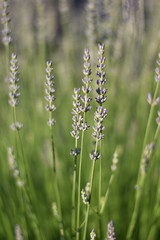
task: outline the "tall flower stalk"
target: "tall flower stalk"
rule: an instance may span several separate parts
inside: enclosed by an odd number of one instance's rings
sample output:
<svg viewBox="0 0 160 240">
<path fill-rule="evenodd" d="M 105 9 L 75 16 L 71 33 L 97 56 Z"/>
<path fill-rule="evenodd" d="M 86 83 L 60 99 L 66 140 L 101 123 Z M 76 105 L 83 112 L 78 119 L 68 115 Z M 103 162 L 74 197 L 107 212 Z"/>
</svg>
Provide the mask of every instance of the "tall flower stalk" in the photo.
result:
<svg viewBox="0 0 160 240">
<path fill-rule="evenodd" d="M 80 148 L 78 148 L 78 141 L 80 138 L 80 132 L 82 128 L 83 117 L 82 116 L 82 106 L 80 101 L 81 97 L 80 92 L 80 88 L 76 88 L 74 89 L 73 100 L 73 106 L 72 113 L 73 117 L 72 118 L 73 122 L 72 126 L 73 130 L 71 131 L 71 135 L 75 140 L 75 144 L 74 149 L 71 149 L 71 154 L 74 158 L 74 162 L 73 177 L 72 196 L 72 237 L 74 237 L 76 228 L 76 211 L 75 207 L 76 201 L 76 185 L 77 167 L 77 157 L 80 153 Z"/>
<path fill-rule="evenodd" d="M 94 131 L 92 135 L 95 140 L 95 146 L 94 150 L 90 154 L 90 159 L 93 161 L 92 166 L 90 180 L 90 196 L 89 203 L 87 206 L 85 222 L 83 238 L 83 240 L 87 239 L 86 238 L 87 228 L 89 212 L 90 208 L 91 197 L 92 193 L 93 183 L 95 169 L 95 165 L 96 161 L 100 158 L 100 154 L 99 149 L 98 151 L 100 141 L 104 138 L 104 134 L 103 133 L 104 127 L 102 124 L 104 120 L 107 115 L 107 109 L 103 109 L 103 107 L 102 106 L 98 106 L 95 112 L 94 117 L 94 121 L 95 123 L 93 129 Z"/>
<path fill-rule="evenodd" d="M 140 164 L 137 181 L 137 188 L 135 202 L 134 208 L 132 216 L 128 230 L 127 234 L 127 238 L 128 240 L 132 239 L 133 234 L 135 227 L 138 214 L 139 210 L 141 197 L 146 175 L 147 174 L 146 165 L 148 169 L 148 164 L 151 157 L 151 155 L 153 151 L 155 143 L 156 143 L 159 132 L 159 123 L 154 137 L 153 143 L 148 143 L 148 141 L 151 125 L 154 113 L 155 107 L 155 106 L 159 104 L 159 98 L 158 94 L 160 81 L 160 52 L 158 56 L 159 58 L 157 62 L 158 66 L 155 70 L 156 74 L 155 78 L 156 84 L 156 86 L 153 98 L 153 100 L 150 93 L 148 96 L 148 102 L 151 106 L 148 119 L 143 145 L 142 152 L 140 160 Z"/>
<path fill-rule="evenodd" d="M 106 80 L 105 75 L 106 77 L 105 68 L 106 67 L 105 63 L 104 48 L 104 44 L 98 44 L 98 60 L 97 69 L 97 73 L 96 73 L 98 78 L 97 79 L 96 84 L 97 82 L 97 87 L 96 91 L 98 95 L 96 98 L 96 102 L 98 103 L 100 107 L 104 104 L 107 98 L 106 96 L 107 90 L 105 87 Z M 101 181 L 102 175 L 102 162 L 101 158 L 102 154 L 102 149 L 101 140 L 100 143 L 100 152 L 99 169 L 99 186 L 98 203 L 98 210 L 100 214 L 101 202 L 101 185 L 102 179 Z M 99 214 L 99 224 L 100 234 L 100 238 L 102 238 L 102 228 L 101 221 L 101 217 Z"/>
<path fill-rule="evenodd" d="M 53 65 L 51 61 L 47 61 L 46 66 L 46 80 L 45 84 L 46 86 L 45 92 L 46 94 L 45 98 L 47 102 L 47 103 L 45 107 L 49 114 L 48 123 L 49 129 L 50 127 L 50 132 L 51 136 L 50 136 L 52 151 L 53 169 L 53 175 L 54 187 L 54 191 L 56 199 L 56 202 L 58 210 L 58 216 L 59 227 L 61 238 L 63 240 L 64 238 L 64 229 L 62 215 L 61 202 L 60 198 L 58 182 L 56 168 L 56 164 L 55 147 L 54 143 L 53 126 L 54 126 L 56 122 L 53 116 L 53 113 L 56 109 L 55 104 L 54 106 L 55 96 L 54 92 L 55 94 L 53 70 Z"/>
<path fill-rule="evenodd" d="M 13 108 L 13 121 L 14 121 L 11 125 L 12 130 L 16 131 L 18 135 L 18 138 L 21 150 L 22 157 L 23 163 L 24 175 L 25 176 L 23 176 L 25 180 L 29 180 L 29 174 L 27 162 L 25 160 L 24 155 L 23 146 L 19 130 L 23 127 L 23 125 L 22 123 L 17 121 L 17 119 L 16 108 L 19 103 L 19 98 L 20 94 L 19 89 L 20 88 L 19 83 L 19 79 L 18 64 L 17 55 L 14 53 L 12 53 L 11 58 L 10 65 L 10 69 L 9 88 L 9 103 Z"/>
<path fill-rule="evenodd" d="M 88 218 L 89 214 L 90 204 L 92 192 L 94 174 L 95 170 L 95 164 L 98 158 L 102 159 L 101 158 L 101 141 L 104 137 L 104 132 L 103 134 L 104 126 L 102 125 L 104 120 L 107 115 L 107 109 L 102 106 L 103 104 L 106 100 L 106 95 L 107 89 L 103 86 L 106 82 L 104 68 L 105 68 L 105 64 L 104 49 L 104 44 L 98 44 L 98 57 L 97 72 L 97 76 L 99 77 L 96 82 L 97 83 L 97 87 L 96 91 L 98 95 L 96 98 L 96 102 L 100 105 L 96 108 L 96 110 L 94 114 L 94 124 L 93 129 L 94 131 L 92 135 L 95 141 L 95 146 L 94 150 L 90 154 L 90 158 L 93 162 L 92 165 L 90 181 L 90 198 L 89 203 L 87 206 L 85 223 L 84 228 L 83 240 L 85 240 L 87 231 Z M 101 176 L 99 175 L 100 178 L 99 183 L 99 199 L 101 196 Z M 101 174 L 101 162 L 100 165 L 99 174 Z M 99 200 L 99 205 L 100 203 L 100 198 Z M 100 210 L 100 205 L 99 208 Z"/>
<path fill-rule="evenodd" d="M 13 122 L 11 125 L 12 130 L 16 132 L 17 134 L 16 145 L 21 147 L 17 149 L 19 150 L 20 148 L 20 153 L 19 166 L 20 170 L 24 183 L 27 187 L 31 187 L 27 189 L 23 188 L 23 193 L 25 197 L 26 204 L 28 211 L 27 209 L 29 216 L 35 221 L 32 221 L 32 225 L 35 230 L 35 233 L 40 240 L 42 238 L 41 233 L 41 232 L 38 227 L 38 221 L 36 215 L 32 212 L 31 207 L 30 198 L 31 200 L 31 194 L 34 195 L 33 186 L 31 181 L 28 163 L 25 158 L 24 153 L 23 145 L 20 133 L 20 129 L 24 126 L 23 125 L 22 123 L 17 121 L 17 117 L 16 108 L 19 103 L 20 92 L 19 89 L 20 88 L 19 83 L 19 79 L 18 64 L 17 55 L 14 53 L 11 54 L 10 68 L 9 89 L 9 103 L 13 109 Z M 10 156 L 12 155 L 12 151 L 10 151 Z M 27 190 L 30 189 L 30 192 Z M 13 158 L 13 156 L 12 156 L 12 160 Z"/>
<path fill-rule="evenodd" d="M 92 81 L 91 77 L 90 79 L 91 72 L 92 74 L 91 70 L 90 57 L 89 50 L 85 48 L 83 57 L 84 61 L 84 67 L 83 71 L 84 77 L 82 80 L 83 84 L 84 84 L 82 87 L 83 96 L 81 96 L 82 104 L 82 110 L 83 114 L 82 127 L 81 144 L 81 148 L 79 166 L 78 184 L 78 188 L 77 211 L 77 226 L 76 239 L 78 240 L 79 238 L 80 217 L 80 209 L 81 191 L 81 171 L 82 167 L 83 151 L 84 139 L 85 131 L 88 130 L 89 126 L 86 121 L 86 113 L 91 110 L 90 101 L 92 100 L 90 96 L 87 95 L 91 92 L 92 88 L 90 85 Z"/>
</svg>

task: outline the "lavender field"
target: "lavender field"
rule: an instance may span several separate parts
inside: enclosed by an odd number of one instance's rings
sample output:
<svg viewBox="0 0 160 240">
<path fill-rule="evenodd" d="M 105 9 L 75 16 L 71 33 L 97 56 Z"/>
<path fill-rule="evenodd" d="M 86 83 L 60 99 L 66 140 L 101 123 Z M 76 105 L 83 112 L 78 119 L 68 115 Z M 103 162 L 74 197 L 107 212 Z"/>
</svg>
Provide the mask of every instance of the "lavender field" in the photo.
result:
<svg viewBox="0 0 160 240">
<path fill-rule="evenodd" d="M 160 103 L 160 0 L 90 0 L 86 1 L 70 0 L 13 0 L 0 0 L 0 157 L 0 240 L 7 240 L 35 240 L 59 240 L 103 240 L 160 240 Z"/>
</svg>

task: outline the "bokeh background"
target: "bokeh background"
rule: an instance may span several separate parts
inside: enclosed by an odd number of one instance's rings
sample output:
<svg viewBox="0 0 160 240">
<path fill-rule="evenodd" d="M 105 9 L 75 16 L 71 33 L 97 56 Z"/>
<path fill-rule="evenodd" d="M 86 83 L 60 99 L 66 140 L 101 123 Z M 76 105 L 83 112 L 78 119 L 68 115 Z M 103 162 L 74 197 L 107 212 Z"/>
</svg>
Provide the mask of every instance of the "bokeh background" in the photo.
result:
<svg viewBox="0 0 160 240">
<path fill-rule="evenodd" d="M 89 47 L 91 54 L 91 60 L 93 72 L 93 90 L 95 86 L 96 80 L 97 43 L 101 42 L 105 43 L 106 69 L 108 96 L 106 106 L 108 110 L 108 116 L 105 122 L 105 138 L 103 142 L 103 154 L 102 191 L 104 195 L 111 173 L 110 167 L 115 148 L 119 153 L 119 164 L 111 190 L 109 200 L 103 216 L 103 239 L 105 238 L 107 222 L 113 219 L 115 226 L 117 239 L 125 239 L 128 226 L 134 206 L 135 187 L 144 135 L 148 118 L 149 108 L 147 101 L 148 92 L 153 93 L 155 88 L 154 71 L 159 50 L 160 36 L 160 0 L 91 0 L 87 1 L 77 0 L 27 0 L 8 1 L 10 18 L 9 27 L 11 31 L 12 41 L 9 52 L 17 52 L 19 65 L 21 97 L 17 110 L 18 119 L 24 124 L 21 132 L 25 155 L 28 162 L 35 193 L 32 202 L 32 208 L 35 210 L 44 239 L 59 239 L 58 225 L 52 214 L 52 203 L 54 196 L 51 177 L 52 167 L 49 131 L 47 124 L 47 114 L 45 110 L 44 89 L 46 60 L 53 60 L 56 91 L 56 109 L 55 117 L 57 122 L 54 130 L 56 154 L 58 159 L 57 168 L 65 229 L 70 235 L 71 227 L 71 198 L 73 162 L 70 152 L 74 145 L 74 141 L 70 134 L 72 127 L 72 96 L 74 87 L 81 87 L 82 83 L 83 55 L 84 48 Z M 16 224 L 20 224 L 23 232 L 23 222 L 17 198 L 16 186 L 8 162 L 7 150 L 8 146 L 15 146 L 15 136 L 10 127 L 12 120 L 12 110 L 8 103 L 8 86 L 6 60 L 6 50 L 2 42 L 2 33 L 3 23 L 0 27 L 0 179 L 0 217 L 2 224 L 0 224 L 0 239 L 15 239 L 14 229 Z M 142 201 L 140 215 L 137 221 L 135 239 L 160 239 L 160 217 L 155 223 L 153 238 L 148 238 L 152 223 L 153 211 L 159 186 L 160 154 L 157 148 L 147 176 Z M 86 135 L 82 183 L 83 188 L 90 175 L 91 162 L 88 156 L 93 147 L 92 129 L 91 127 Z M 97 216 L 95 216 L 98 174 L 96 174 L 94 184 L 94 198 L 89 225 L 89 231 L 93 228 L 98 232 Z M 34 233 L 30 223 L 27 218 L 28 239 L 35 239 Z M 156 128 L 156 111 L 149 137 L 151 142 Z M 97 104 L 93 101 L 92 111 L 88 119 L 89 124 L 93 126 L 93 115 Z M 94 90 L 92 96 L 93 100 L 96 94 Z M 85 207 L 80 215 L 84 216 Z"/>
</svg>

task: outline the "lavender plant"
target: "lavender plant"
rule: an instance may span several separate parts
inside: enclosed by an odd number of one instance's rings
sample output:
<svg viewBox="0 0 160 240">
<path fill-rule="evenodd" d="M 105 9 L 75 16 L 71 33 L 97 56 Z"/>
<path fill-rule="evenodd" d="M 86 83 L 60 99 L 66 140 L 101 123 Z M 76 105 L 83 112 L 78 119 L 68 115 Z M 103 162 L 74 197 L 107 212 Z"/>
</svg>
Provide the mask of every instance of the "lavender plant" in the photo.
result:
<svg viewBox="0 0 160 240">
<path fill-rule="evenodd" d="M 104 104 L 107 99 L 106 95 L 107 91 L 107 90 L 105 87 L 106 80 L 105 75 L 106 77 L 105 69 L 106 65 L 105 64 L 104 47 L 104 44 L 98 44 L 98 60 L 97 69 L 97 73 L 96 73 L 98 78 L 96 82 L 97 83 L 97 87 L 96 91 L 98 95 L 96 98 L 96 102 L 98 103 L 101 108 L 103 104 Z M 99 170 L 99 190 L 98 207 L 100 213 L 101 203 L 101 186 L 102 178 L 101 180 L 102 174 L 102 164 L 101 159 L 102 151 L 101 140 L 100 143 L 100 153 Z M 99 214 L 99 220 L 100 234 L 100 238 L 102 238 L 101 234 L 102 232 L 101 221 L 101 217 Z M 105 137 L 102 134 L 101 139 Z"/>
<path fill-rule="evenodd" d="M 11 125 L 12 130 L 16 131 L 18 136 L 18 140 L 20 145 L 22 159 L 23 163 L 23 167 L 22 168 L 24 172 L 24 179 L 30 178 L 29 177 L 28 166 L 26 162 L 25 163 L 23 148 L 22 142 L 19 130 L 23 127 L 23 124 L 21 122 L 17 121 L 17 117 L 16 108 L 19 103 L 19 98 L 20 94 L 19 89 L 20 88 L 19 83 L 19 79 L 18 64 L 17 55 L 14 53 L 12 53 L 11 58 L 10 65 L 10 69 L 9 88 L 9 103 L 13 109 L 13 121 L 14 121 Z"/>
<path fill-rule="evenodd" d="M 99 145 L 104 137 L 103 129 L 104 130 L 103 122 L 107 115 L 107 109 L 105 108 L 103 108 L 102 104 L 105 102 L 106 98 L 105 93 L 106 95 L 106 90 L 103 86 L 106 81 L 104 78 L 105 74 L 104 70 L 105 66 L 104 64 L 105 58 L 103 57 L 104 51 L 104 45 L 99 44 L 98 47 L 98 55 L 99 55 L 98 59 L 97 70 L 97 75 L 101 78 L 97 80 L 97 84 L 98 86 L 96 90 L 98 94 L 98 97 L 96 97 L 96 101 L 97 101 L 99 105 L 96 109 L 95 113 L 94 114 L 94 124 L 93 129 L 94 131 L 92 135 L 95 141 L 95 146 L 94 150 L 90 153 L 90 159 L 93 161 L 92 166 L 91 174 L 90 179 L 90 185 L 91 183 L 90 192 L 90 201 L 91 199 L 92 191 L 94 174 L 95 170 L 95 164 L 96 162 L 100 157 Z M 89 213 L 90 207 L 90 202 L 87 207 L 86 214 L 85 223 L 84 227 L 83 240 L 85 240 L 86 236 L 88 220 Z"/>
<path fill-rule="evenodd" d="M 56 109 L 54 102 L 55 100 L 55 90 L 54 85 L 53 66 L 52 61 L 47 61 L 46 66 L 46 80 L 45 84 L 46 86 L 45 91 L 46 95 L 45 98 L 47 102 L 46 106 L 45 107 L 49 114 L 48 123 L 49 128 L 50 126 L 50 130 L 51 138 L 50 136 L 52 151 L 53 169 L 53 178 L 54 190 L 53 190 L 55 194 L 56 202 L 58 213 L 58 220 L 61 239 L 64 239 L 64 229 L 62 217 L 61 202 L 58 183 L 57 177 L 56 166 L 56 161 L 55 148 L 53 130 L 53 126 L 54 126 L 56 122 L 54 118 L 53 119 L 53 114 Z"/>
<path fill-rule="evenodd" d="M 76 239 L 78 240 L 79 238 L 80 217 L 80 203 L 81 185 L 81 171 L 82 167 L 83 153 L 84 139 L 85 131 L 88 130 L 89 126 L 86 120 L 87 111 L 88 112 L 89 112 L 91 108 L 91 107 L 90 103 L 92 99 L 91 98 L 88 94 L 90 93 L 92 89 L 91 84 L 92 80 L 90 77 L 91 73 L 92 73 L 91 69 L 90 58 L 89 50 L 85 48 L 83 57 L 84 61 L 84 67 L 83 71 L 84 77 L 82 80 L 83 84 L 82 89 L 83 95 L 81 96 L 82 106 L 82 114 L 83 116 L 81 130 L 82 131 L 81 138 L 81 144 L 80 159 L 79 164 L 78 183 L 78 189 L 77 208 L 77 230 Z"/>
<path fill-rule="evenodd" d="M 72 198 L 72 235 L 74 235 L 75 234 L 76 224 L 75 203 L 76 205 L 76 184 L 77 166 L 77 157 L 80 153 L 80 148 L 78 148 L 78 141 L 80 138 L 80 131 L 82 128 L 82 123 L 83 119 L 82 114 L 82 106 L 80 100 L 81 97 L 80 92 L 80 88 L 74 88 L 73 102 L 73 107 L 72 112 L 73 118 L 72 116 L 73 124 L 72 123 L 73 130 L 71 131 L 71 135 L 75 140 L 75 148 L 73 149 L 71 149 L 71 154 L 74 158 L 74 162 L 73 179 Z"/>
</svg>

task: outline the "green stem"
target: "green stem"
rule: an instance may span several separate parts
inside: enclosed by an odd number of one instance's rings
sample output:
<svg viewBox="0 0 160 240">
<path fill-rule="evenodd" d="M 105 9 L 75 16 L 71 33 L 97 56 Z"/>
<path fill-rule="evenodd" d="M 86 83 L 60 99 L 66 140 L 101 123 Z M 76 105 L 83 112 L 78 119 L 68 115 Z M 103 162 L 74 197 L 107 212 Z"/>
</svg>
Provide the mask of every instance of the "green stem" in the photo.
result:
<svg viewBox="0 0 160 240">
<path fill-rule="evenodd" d="M 90 203 L 87 205 L 87 207 L 86 218 L 84 228 L 83 240 L 86 240 L 87 227 L 88 223 L 88 219 L 90 207 Z M 93 180 L 95 168 L 95 164 L 96 162 L 94 159 L 93 161 L 91 175 L 90 184 L 91 182 L 90 195 L 90 201 L 91 201 L 92 188 L 93 184 Z"/>
<path fill-rule="evenodd" d="M 32 186 L 31 180 L 29 172 L 29 169 L 27 161 L 25 161 L 23 146 L 21 136 L 19 130 L 17 130 L 18 140 L 20 147 L 21 151 L 21 155 L 23 164 L 23 168 L 21 164 L 21 171 L 24 170 L 24 172 L 23 176 L 24 180 L 27 180 L 29 185 Z M 16 113 L 16 109 L 14 106 L 14 123 L 16 126 L 17 118 Z"/>
<path fill-rule="evenodd" d="M 156 202 L 153 212 L 153 217 L 151 227 L 149 233 L 148 240 L 152 238 L 149 237 L 152 236 L 152 232 L 153 234 L 155 229 L 156 231 L 155 223 L 158 218 L 159 220 L 159 215 L 160 209 L 159 211 L 160 205 L 160 176 L 159 178 L 158 185 L 158 189 Z M 156 142 L 156 140 L 157 140 L 160 128 L 160 124 L 159 123 L 154 137 L 154 141 Z"/>
<path fill-rule="evenodd" d="M 76 177 L 77 173 L 76 175 L 77 169 L 77 154 L 74 158 L 74 163 L 73 178 L 73 182 L 72 197 L 72 237 L 73 239 L 75 235 L 76 221 L 75 210 L 76 194 Z M 75 143 L 75 150 L 77 149 L 78 143 L 76 138 Z"/>
<path fill-rule="evenodd" d="M 52 152 L 53 168 L 53 176 L 54 186 L 54 190 L 56 198 L 57 207 L 58 209 L 59 219 L 58 223 L 59 221 L 59 228 L 60 232 L 61 240 L 64 240 L 65 239 L 64 234 L 64 227 L 62 218 L 62 214 L 61 201 L 60 196 L 58 183 L 56 171 L 56 161 L 55 150 L 53 134 L 53 126 L 51 126 L 51 140 Z M 51 114 L 52 115 L 51 113 L 49 117 L 51 118 Z"/>
<path fill-rule="evenodd" d="M 112 174 L 110 178 L 109 183 L 105 196 L 104 200 L 102 204 L 102 206 L 99 213 L 101 214 L 99 215 L 102 215 L 104 211 L 108 198 L 111 184 L 114 178 L 114 174 Z"/>
<path fill-rule="evenodd" d="M 90 201 L 88 205 L 87 204 L 86 218 L 84 227 L 83 240 L 86 240 L 87 228 L 88 223 L 88 219 L 90 207 L 92 193 L 93 181 L 94 176 L 95 166 L 96 161 L 94 159 L 93 161 L 91 173 L 90 184 Z M 97 153 L 98 145 L 98 141 L 96 140 L 95 152 L 95 156 Z"/>
<path fill-rule="evenodd" d="M 102 145 L 100 140 L 100 152 L 99 167 L 99 190 L 98 201 L 98 205 L 99 219 L 98 217 L 99 221 L 99 227 L 100 239 L 102 239 L 102 221 L 101 217 L 102 218 L 100 213 L 101 203 L 101 191 L 102 175 L 102 154 L 101 156 L 102 152 Z"/>
<path fill-rule="evenodd" d="M 81 150 L 80 157 L 79 168 L 79 172 L 78 187 L 78 197 L 77 212 L 77 226 L 76 239 L 79 240 L 79 236 L 80 220 L 80 207 L 81 191 L 81 174 L 82 164 L 83 152 L 84 136 L 84 130 L 82 131 L 81 142 Z M 84 115 L 83 126 L 85 123 L 85 112 Z"/>
<path fill-rule="evenodd" d="M 126 239 L 129 240 L 131 240 L 132 239 L 135 226 L 138 214 L 140 203 L 140 201 L 142 193 L 144 183 L 145 177 L 144 175 L 142 178 L 141 176 L 141 180 L 139 185 L 139 189 L 137 189 L 136 196 L 135 204 L 134 209 L 131 220 L 127 234 L 127 235 Z"/>
</svg>

